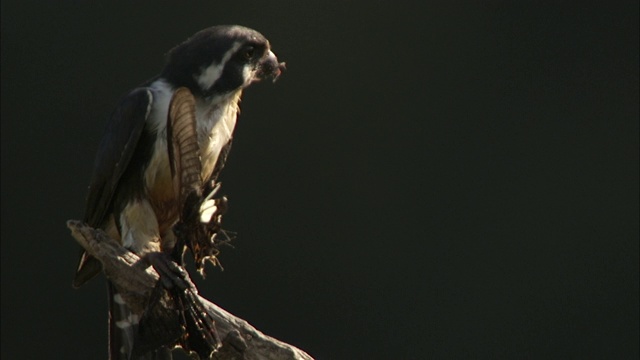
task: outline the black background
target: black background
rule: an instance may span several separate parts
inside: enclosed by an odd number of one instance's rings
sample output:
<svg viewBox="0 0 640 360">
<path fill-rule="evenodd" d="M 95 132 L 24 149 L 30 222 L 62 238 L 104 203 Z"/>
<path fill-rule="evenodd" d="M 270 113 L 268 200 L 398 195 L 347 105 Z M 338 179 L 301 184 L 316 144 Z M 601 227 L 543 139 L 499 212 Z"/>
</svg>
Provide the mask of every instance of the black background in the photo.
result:
<svg viewBox="0 0 640 360">
<path fill-rule="evenodd" d="M 111 3 L 2 1 L 2 359 L 102 359 L 106 357 L 106 291 L 102 277 L 75 291 L 70 286 L 79 249 L 64 226 L 67 219 L 80 218 L 94 155 L 108 114 L 123 93 L 161 71 L 164 52 L 200 29 L 216 24 L 239 23 L 263 32 L 290 69 L 276 84 L 261 83 L 246 91 L 231 156 L 222 178 L 231 207 L 225 226 L 240 233 L 234 248 L 222 252 L 223 272 L 209 267 L 206 281 L 198 281 L 202 294 L 267 333 L 298 346 L 320 359 L 455 358 L 639 358 L 638 218 L 638 2 L 556 2 L 455 2 L 441 1 L 418 6 L 396 1 L 147 2 Z"/>
</svg>

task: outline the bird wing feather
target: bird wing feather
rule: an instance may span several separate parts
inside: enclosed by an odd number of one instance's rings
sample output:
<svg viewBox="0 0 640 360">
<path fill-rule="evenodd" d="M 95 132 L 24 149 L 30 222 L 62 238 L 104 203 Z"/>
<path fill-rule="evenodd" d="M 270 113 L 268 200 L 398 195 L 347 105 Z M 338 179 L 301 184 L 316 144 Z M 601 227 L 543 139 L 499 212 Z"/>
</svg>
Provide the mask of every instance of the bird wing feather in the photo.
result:
<svg viewBox="0 0 640 360">
<path fill-rule="evenodd" d="M 94 228 L 100 227 L 107 218 L 112 208 L 113 199 L 120 180 L 131 160 L 138 144 L 153 103 L 153 96 L 150 90 L 146 88 L 137 88 L 132 91 L 121 100 L 111 116 L 97 154 L 92 178 L 86 202 L 86 207 L 84 221 Z M 74 287 L 79 287 L 101 271 L 101 266 L 97 260 L 82 251 L 73 284 Z"/>
<path fill-rule="evenodd" d="M 86 203 L 85 220 L 90 226 L 97 227 L 105 221 L 111 207 L 113 198 L 121 178 L 127 168 L 136 148 L 153 104 L 153 96 L 150 90 L 146 88 L 137 88 L 123 98 L 111 116 L 104 136 L 101 142 L 96 160 L 93 174 Z"/>
</svg>

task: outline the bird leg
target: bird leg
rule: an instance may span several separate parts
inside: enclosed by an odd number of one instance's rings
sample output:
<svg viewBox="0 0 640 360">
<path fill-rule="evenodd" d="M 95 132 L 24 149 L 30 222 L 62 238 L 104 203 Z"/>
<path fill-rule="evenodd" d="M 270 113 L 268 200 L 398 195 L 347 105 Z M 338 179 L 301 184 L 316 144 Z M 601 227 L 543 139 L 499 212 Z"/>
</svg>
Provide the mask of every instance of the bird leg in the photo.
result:
<svg viewBox="0 0 640 360">
<path fill-rule="evenodd" d="M 195 289 L 195 285 L 190 280 L 188 272 L 181 266 L 174 261 L 167 253 L 161 252 L 151 252 L 144 255 L 143 260 L 147 261 L 156 271 L 160 277 L 159 282 L 161 282 L 165 289 L 172 290 L 175 288 L 179 291 L 184 291 L 188 289 Z"/>
<path fill-rule="evenodd" d="M 173 260 L 168 254 L 161 252 L 153 252 L 145 255 L 144 260 L 150 263 L 160 276 L 159 280 L 150 296 L 149 303 L 140 321 L 139 339 L 134 343 L 139 346 L 133 350 L 138 354 L 143 354 L 147 351 L 162 346 L 178 345 L 188 352 L 194 351 L 203 359 L 207 359 L 222 345 L 212 317 L 208 315 L 206 308 L 200 299 L 197 288 L 191 280 L 187 271 Z M 167 314 L 166 308 L 174 309 L 173 314 Z M 160 338 L 156 333 L 164 334 Z M 166 331 L 170 328 L 174 331 Z M 181 329 L 177 333 L 175 329 Z M 174 325 L 177 321 L 179 326 Z"/>
</svg>

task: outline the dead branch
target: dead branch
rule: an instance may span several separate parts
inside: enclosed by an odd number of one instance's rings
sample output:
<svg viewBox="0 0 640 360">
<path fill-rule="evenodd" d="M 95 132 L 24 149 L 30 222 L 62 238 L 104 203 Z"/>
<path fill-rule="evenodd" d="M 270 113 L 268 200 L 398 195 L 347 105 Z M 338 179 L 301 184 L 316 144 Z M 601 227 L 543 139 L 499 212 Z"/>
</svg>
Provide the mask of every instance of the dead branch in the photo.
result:
<svg viewBox="0 0 640 360">
<path fill-rule="evenodd" d="M 158 273 L 135 254 L 122 247 L 118 242 L 108 237 L 102 230 L 94 229 L 77 220 L 68 220 L 67 225 L 76 241 L 91 255 L 101 261 L 105 274 L 119 289 L 127 294 L 127 302 L 133 307 L 144 307 L 159 279 Z M 202 297 L 197 295 L 209 315 L 214 319 L 216 328 L 223 344 L 221 348 L 213 354 L 213 359 L 275 360 L 314 360 L 311 356 L 299 349 L 262 333 L 252 326 L 246 321 L 233 315 Z"/>
</svg>

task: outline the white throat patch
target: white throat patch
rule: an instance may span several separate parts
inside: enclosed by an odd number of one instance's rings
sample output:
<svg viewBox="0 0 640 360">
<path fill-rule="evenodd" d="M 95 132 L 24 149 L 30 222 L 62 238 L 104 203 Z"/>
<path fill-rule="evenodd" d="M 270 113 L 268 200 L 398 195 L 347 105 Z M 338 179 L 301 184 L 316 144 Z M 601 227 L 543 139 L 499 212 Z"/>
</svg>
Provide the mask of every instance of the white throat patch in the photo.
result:
<svg viewBox="0 0 640 360">
<path fill-rule="evenodd" d="M 236 52 L 243 44 L 240 42 L 235 42 L 233 46 L 225 53 L 223 57 L 219 63 L 215 62 L 203 69 L 199 75 L 194 75 L 194 78 L 197 82 L 201 89 L 209 89 L 218 80 L 222 73 L 227 62 Z"/>
</svg>

